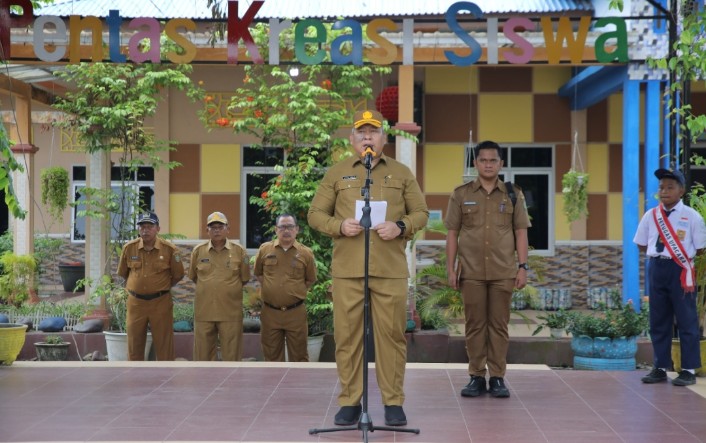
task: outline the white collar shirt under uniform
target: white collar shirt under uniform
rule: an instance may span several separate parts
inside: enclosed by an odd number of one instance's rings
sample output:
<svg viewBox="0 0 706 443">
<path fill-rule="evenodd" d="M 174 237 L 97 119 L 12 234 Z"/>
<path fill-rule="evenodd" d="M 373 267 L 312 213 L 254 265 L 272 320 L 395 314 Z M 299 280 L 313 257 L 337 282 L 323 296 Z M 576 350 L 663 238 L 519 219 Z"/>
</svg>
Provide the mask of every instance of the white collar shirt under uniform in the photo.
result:
<svg viewBox="0 0 706 443">
<path fill-rule="evenodd" d="M 699 213 L 690 207 L 679 201 L 673 208 L 673 212 L 667 218 L 672 227 L 675 234 L 682 244 L 688 257 L 693 259 L 698 249 L 702 249 L 706 247 L 706 226 L 702 217 Z M 658 252 L 656 246 L 659 235 L 659 229 L 654 220 L 653 210 L 659 210 L 659 206 L 647 211 L 643 216 L 638 226 L 633 242 L 638 245 L 647 247 L 646 253 L 648 257 L 656 257 L 660 256 L 671 257 L 668 249 L 665 245 L 664 251 Z"/>
</svg>

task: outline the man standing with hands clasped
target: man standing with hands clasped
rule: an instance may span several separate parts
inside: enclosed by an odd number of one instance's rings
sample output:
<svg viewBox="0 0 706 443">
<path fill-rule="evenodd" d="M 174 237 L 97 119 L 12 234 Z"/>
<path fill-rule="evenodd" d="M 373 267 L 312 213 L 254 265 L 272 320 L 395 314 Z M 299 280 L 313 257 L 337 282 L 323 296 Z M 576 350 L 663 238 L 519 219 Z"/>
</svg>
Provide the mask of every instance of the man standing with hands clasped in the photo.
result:
<svg viewBox="0 0 706 443">
<path fill-rule="evenodd" d="M 127 301 L 127 317 L 128 357 L 130 361 L 143 361 L 148 325 L 153 336 L 153 343 L 157 360 L 164 361 L 174 360 L 173 303 L 169 290 L 183 278 L 184 270 L 180 255 L 175 245 L 156 236 L 160 232 L 159 219 L 155 213 L 150 212 L 140 215 L 137 221 L 139 238 L 129 242 L 123 247 L 118 268 L 118 275 L 126 280 L 126 288 L 130 295 Z"/>
<path fill-rule="evenodd" d="M 207 229 L 210 240 L 196 246 L 192 252 L 188 276 L 196 283 L 196 293 L 194 301 L 194 361 L 215 361 L 217 357 L 217 342 L 220 341 L 222 361 L 238 361 L 242 360 L 243 324 L 243 287 L 250 279 L 249 257 L 243 247 L 227 238 L 229 231 L 228 220 L 222 212 L 213 212 L 207 218 Z"/>
<path fill-rule="evenodd" d="M 296 218 L 289 214 L 282 214 L 276 218 L 275 226 L 277 238 L 260 246 L 255 262 L 253 273 L 261 284 L 261 293 L 264 306 L 261 315 L 261 344 L 265 361 L 285 361 L 284 345 L 286 341 L 289 362 L 309 362 L 307 346 L 308 329 L 306 308 L 304 304 L 308 290 L 316 281 L 316 264 L 311 249 L 295 240 L 299 229 Z"/>
<path fill-rule="evenodd" d="M 685 192 L 685 182 L 683 174 L 679 170 L 657 169 L 654 174 L 659 180 L 659 206 L 646 212 L 639 224 L 633 240 L 649 258 L 646 277 L 648 284 L 650 333 L 654 354 L 654 368 L 641 382 L 650 384 L 667 381 L 667 370 L 672 367 L 671 351 L 674 320 L 676 316 L 681 352 L 681 372 L 671 383 L 676 386 L 688 386 L 696 383 L 695 369 L 701 367 L 699 322 L 697 314 L 694 257 L 703 253 L 706 243 L 706 227 L 700 213 L 682 203 L 681 199 Z"/>
<path fill-rule="evenodd" d="M 349 138 L 356 155 L 344 160 L 329 168 L 321 182 L 308 213 L 309 224 L 315 229 L 334 238 L 332 270 L 333 282 L 334 334 L 336 345 L 336 362 L 341 388 L 338 398 L 341 407 L 334 420 L 334 424 L 348 426 L 357 423 L 362 411 L 360 403 L 363 392 L 363 356 L 365 235 L 356 212 L 356 204 L 362 205 L 361 193 L 367 177 L 366 150 L 372 155 L 370 197 L 371 205 L 377 204 L 382 221 L 373 220 L 370 231 L 369 254 L 369 279 L 368 283 L 375 348 L 376 375 L 385 409 L 385 425 L 390 426 L 402 426 L 408 423 L 402 407 L 405 398 L 403 389 L 407 346 L 405 337 L 408 283 L 409 274 L 405 252 L 407 241 L 417 231 L 425 227 L 428 219 L 428 211 L 423 194 L 413 174 L 406 166 L 382 153 L 386 140 L 382 116 L 378 111 L 366 110 L 355 113 L 353 128 Z"/>
<path fill-rule="evenodd" d="M 470 382 L 460 391 L 463 397 L 476 397 L 487 392 L 495 398 L 507 398 L 510 394 L 504 382 L 509 344 L 508 326 L 513 288 L 521 289 L 526 285 L 527 279 L 528 240 L 527 233 L 530 224 L 524 197 L 520 189 L 511 184 L 516 200 L 509 194 L 508 186 L 499 179 L 499 173 L 503 166 L 500 145 L 491 141 L 483 141 L 476 146 L 474 165 L 478 172 L 478 178 L 455 189 L 450 198 L 444 224 L 448 230 L 446 244 L 448 283 L 452 288 L 461 290 L 464 303 L 466 348 L 469 360 Z M 455 266 L 458 254 L 460 273 Z M 486 369 L 490 376 L 486 386 Z"/>
</svg>

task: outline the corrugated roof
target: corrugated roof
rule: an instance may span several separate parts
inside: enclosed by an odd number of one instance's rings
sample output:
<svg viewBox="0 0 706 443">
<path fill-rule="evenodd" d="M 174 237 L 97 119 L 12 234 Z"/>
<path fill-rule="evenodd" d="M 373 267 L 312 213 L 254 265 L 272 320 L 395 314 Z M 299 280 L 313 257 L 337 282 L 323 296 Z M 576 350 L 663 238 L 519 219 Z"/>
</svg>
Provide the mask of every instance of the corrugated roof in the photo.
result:
<svg viewBox="0 0 706 443">
<path fill-rule="evenodd" d="M 371 16 L 388 17 L 412 17 L 444 14 L 452 4 L 459 0 L 365 0 L 351 1 L 329 0 L 266 0 L 256 17 L 260 19 L 271 18 L 367 17 Z M 74 15 L 106 17 L 111 9 L 120 11 L 122 17 L 128 18 L 141 17 L 211 19 L 211 11 L 206 5 L 206 0 L 58 0 L 54 4 L 35 10 L 35 14 L 65 16 Z M 499 14 L 518 13 L 544 13 L 589 12 L 593 11 L 592 0 L 473 0 L 485 13 Z M 242 16 L 253 0 L 239 0 L 239 14 Z M 222 0 L 222 5 L 226 4 L 228 0 Z"/>
</svg>

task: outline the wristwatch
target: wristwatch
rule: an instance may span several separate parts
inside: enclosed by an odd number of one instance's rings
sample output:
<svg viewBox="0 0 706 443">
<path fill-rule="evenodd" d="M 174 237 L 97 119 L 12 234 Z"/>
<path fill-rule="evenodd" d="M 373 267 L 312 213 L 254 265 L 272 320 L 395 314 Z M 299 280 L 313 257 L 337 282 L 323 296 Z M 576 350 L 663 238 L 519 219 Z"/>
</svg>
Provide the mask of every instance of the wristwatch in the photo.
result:
<svg viewBox="0 0 706 443">
<path fill-rule="evenodd" d="M 396 223 L 397 226 L 401 231 L 399 235 L 399 237 L 402 237 L 404 235 L 406 228 L 406 226 L 404 222 L 400 220 L 399 219 Z"/>
<path fill-rule="evenodd" d="M 529 268 L 528 263 L 521 263 L 518 265 L 518 269 L 522 269 L 529 270 Z"/>
</svg>

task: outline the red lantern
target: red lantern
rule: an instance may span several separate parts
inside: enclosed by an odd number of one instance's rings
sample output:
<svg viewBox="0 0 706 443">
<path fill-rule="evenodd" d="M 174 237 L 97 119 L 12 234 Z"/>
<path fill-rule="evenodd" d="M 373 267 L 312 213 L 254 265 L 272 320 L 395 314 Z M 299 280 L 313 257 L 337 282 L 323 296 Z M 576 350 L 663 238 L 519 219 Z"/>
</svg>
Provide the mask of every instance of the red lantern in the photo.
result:
<svg viewBox="0 0 706 443">
<path fill-rule="evenodd" d="M 397 122 L 398 116 L 399 95 L 398 86 L 389 86 L 382 90 L 376 99 L 376 109 L 389 121 Z"/>
</svg>

